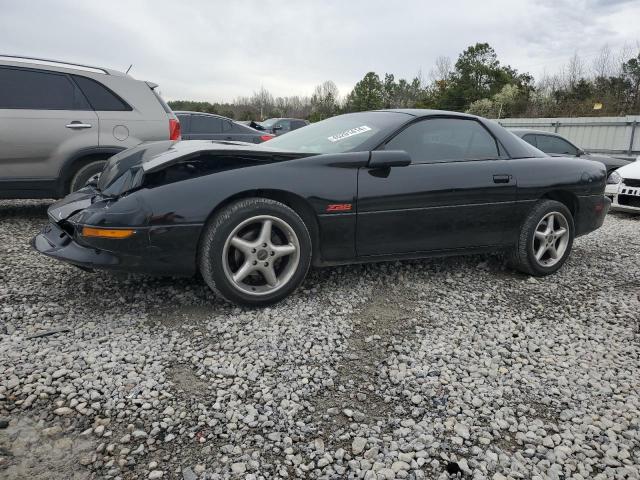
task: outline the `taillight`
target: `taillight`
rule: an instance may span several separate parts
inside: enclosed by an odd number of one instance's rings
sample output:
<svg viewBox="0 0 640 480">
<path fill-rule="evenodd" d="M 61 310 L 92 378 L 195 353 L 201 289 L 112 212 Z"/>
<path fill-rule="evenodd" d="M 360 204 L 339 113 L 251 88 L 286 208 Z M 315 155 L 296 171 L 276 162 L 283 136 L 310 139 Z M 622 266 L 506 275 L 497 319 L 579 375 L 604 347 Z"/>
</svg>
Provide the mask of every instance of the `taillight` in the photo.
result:
<svg viewBox="0 0 640 480">
<path fill-rule="evenodd" d="M 260 140 L 263 142 L 267 141 L 275 137 L 275 135 L 267 134 L 260 136 Z"/>
<path fill-rule="evenodd" d="M 176 119 L 171 118 L 170 120 L 169 118 L 169 135 L 170 133 L 169 140 L 173 141 L 182 139 L 181 138 L 181 129 L 179 121 Z"/>
</svg>

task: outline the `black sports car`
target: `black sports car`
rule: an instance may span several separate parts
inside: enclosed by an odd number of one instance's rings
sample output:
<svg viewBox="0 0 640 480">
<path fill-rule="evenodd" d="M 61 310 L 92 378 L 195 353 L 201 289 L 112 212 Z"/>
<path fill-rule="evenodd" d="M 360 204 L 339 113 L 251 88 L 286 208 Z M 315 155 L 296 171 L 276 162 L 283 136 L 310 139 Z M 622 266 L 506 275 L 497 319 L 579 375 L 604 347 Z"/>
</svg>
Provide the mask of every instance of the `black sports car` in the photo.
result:
<svg viewBox="0 0 640 480">
<path fill-rule="evenodd" d="M 223 141 L 151 142 L 112 156 L 98 180 L 49 207 L 50 222 L 32 242 L 37 251 L 87 269 L 102 268 L 175 275 L 200 272 L 209 286 L 230 301 L 253 306 L 277 302 L 301 284 L 311 263 L 316 266 L 499 250 L 507 250 L 512 266 L 531 275 L 547 275 L 559 269 L 569 255 L 574 237 L 594 231 L 602 224 L 611 202 L 603 195 L 606 178 L 603 164 L 585 160 L 550 158 L 492 121 L 464 114 L 427 110 L 387 110 L 340 115 L 258 145 Z"/>
</svg>

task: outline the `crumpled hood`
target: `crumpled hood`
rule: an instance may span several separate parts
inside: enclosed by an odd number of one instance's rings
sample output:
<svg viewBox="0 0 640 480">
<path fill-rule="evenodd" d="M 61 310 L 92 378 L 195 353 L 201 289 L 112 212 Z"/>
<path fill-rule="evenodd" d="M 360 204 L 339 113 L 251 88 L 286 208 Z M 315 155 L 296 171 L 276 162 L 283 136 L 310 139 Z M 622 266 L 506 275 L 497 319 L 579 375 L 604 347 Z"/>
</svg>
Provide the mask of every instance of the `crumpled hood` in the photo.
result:
<svg viewBox="0 0 640 480">
<path fill-rule="evenodd" d="M 48 209 L 48 216 L 53 222 L 57 223 L 68 218 L 78 211 L 85 209 L 91 205 L 96 195 L 96 191 L 91 187 L 86 187 L 78 191 L 72 193 L 51 205 Z"/>
<path fill-rule="evenodd" d="M 109 159 L 98 181 L 97 190 L 108 196 L 118 195 L 130 190 L 140 183 L 143 176 L 166 168 L 181 161 L 204 154 L 220 154 L 238 158 L 250 156 L 256 161 L 273 161 L 274 154 L 279 155 L 281 160 L 298 158 L 310 155 L 305 153 L 296 153 L 265 147 L 261 144 L 230 141 L 168 141 L 148 142 L 126 150 L 115 155 Z"/>
<path fill-rule="evenodd" d="M 194 154 L 199 154 L 203 152 L 221 152 L 238 153 L 242 152 L 261 153 L 269 154 L 278 151 L 264 147 L 263 144 L 258 144 L 235 141 L 200 141 L 188 140 L 190 141 L 172 142 L 171 146 L 160 152 L 155 151 L 154 154 L 145 158 L 141 165 L 145 173 L 153 172 L 165 167 L 170 164 Z"/>
</svg>

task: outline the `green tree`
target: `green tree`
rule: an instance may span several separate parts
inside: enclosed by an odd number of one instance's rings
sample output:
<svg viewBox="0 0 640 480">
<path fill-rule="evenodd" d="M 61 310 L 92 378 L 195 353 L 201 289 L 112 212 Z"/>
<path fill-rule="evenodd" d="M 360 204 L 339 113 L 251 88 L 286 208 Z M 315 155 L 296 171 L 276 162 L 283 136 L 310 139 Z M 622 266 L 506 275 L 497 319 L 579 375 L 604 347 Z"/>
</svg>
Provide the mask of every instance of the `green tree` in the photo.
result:
<svg viewBox="0 0 640 480">
<path fill-rule="evenodd" d="M 514 84 L 531 89 L 532 76 L 525 74 L 520 75 L 516 70 L 508 66 L 501 66 L 496 53 L 488 43 L 477 43 L 476 45 L 468 47 L 459 57 L 455 64 L 455 68 L 447 82 L 439 86 L 440 90 L 435 98 L 438 108 L 461 111 L 467 110 L 472 102 L 485 98 L 489 98 L 501 91 L 505 85 Z"/>
<path fill-rule="evenodd" d="M 631 108 L 636 109 L 634 110 L 640 109 L 640 53 L 638 56 L 629 60 L 623 64 L 623 74 L 629 83 L 629 91 Z"/>
<path fill-rule="evenodd" d="M 311 103 L 311 113 L 309 117 L 310 121 L 319 121 L 330 117 L 338 113 L 339 107 L 338 102 L 339 92 L 337 87 L 333 81 L 326 81 L 325 82 L 317 86 L 316 87 L 310 101 Z"/>
<path fill-rule="evenodd" d="M 168 104 L 172 110 L 194 111 L 208 113 L 219 113 L 215 105 L 208 102 L 201 102 L 185 100 L 177 100 L 168 102 Z"/>
<path fill-rule="evenodd" d="M 348 111 L 361 111 L 379 109 L 384 107 L 384 87 L 378 75 L 374 72 L 368 72 L 354 87 L 347 97 L 346 102 L 346 107 Z"/>
<path fill-rule="evenodd" d="M 235 118 L 235 113 L 234 111 L 230 109 L 227 109 L 222 111 L 221 115 L 228 118 L 233 119 Z"/>
<path fill-rule="evenodd" d="M 393 74 L 385 73 L 384 77 L 383 90 L 383 104 L 384 108 L 391 108 L 396 107 L 398 90 L 399 88 L 398 83 L 395 82 L 395 78 Z"/>
<path fill-rule="evenodd" d="M 477 100 L 471 103 L 467 112 L 472 114 L 490 118 L 496 118 L 496 105 L 491 99 L 487 98 L 482 98 L 484 99 Z"/>
</svg>

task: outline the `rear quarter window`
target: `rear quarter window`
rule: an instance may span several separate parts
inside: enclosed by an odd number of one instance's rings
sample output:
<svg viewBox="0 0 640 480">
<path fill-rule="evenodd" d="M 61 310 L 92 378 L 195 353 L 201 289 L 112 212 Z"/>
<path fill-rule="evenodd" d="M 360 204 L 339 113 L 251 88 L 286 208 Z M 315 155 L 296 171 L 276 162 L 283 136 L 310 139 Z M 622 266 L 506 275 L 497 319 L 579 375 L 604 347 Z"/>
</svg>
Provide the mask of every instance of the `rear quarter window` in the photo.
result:
<svg viewBox="0 0 640 480">
<path fill-rule="evenodd" d="M 100 83 L 90 78 L 74 75 L 73 77 L 75 81 L 79 86 L 95 111 L 129 111 L 133 109 L 128 104 L 112 91 Z"/>
<path fill-rule="evenodd" d="M 532 145 L 535 147 L 537 147 L 536 136 L 532 134 L 527 134 L 522 137 L 523 140 Z"/>
</svg>

